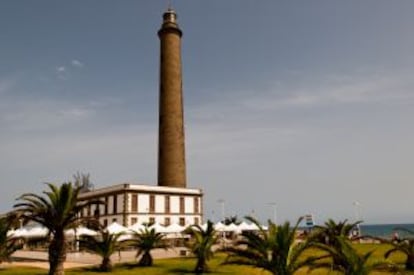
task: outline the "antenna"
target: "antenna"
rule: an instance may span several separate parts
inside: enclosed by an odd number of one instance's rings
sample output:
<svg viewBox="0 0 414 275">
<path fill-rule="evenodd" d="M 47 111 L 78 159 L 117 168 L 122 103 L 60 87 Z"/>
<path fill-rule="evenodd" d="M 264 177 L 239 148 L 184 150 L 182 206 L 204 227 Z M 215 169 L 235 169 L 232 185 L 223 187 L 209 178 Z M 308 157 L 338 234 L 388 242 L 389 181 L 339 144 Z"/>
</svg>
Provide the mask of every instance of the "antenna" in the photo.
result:
<svg viewBox="0 0 414 275">
<path fill-rule="evenodd" d="M 172 0 L 167 0 L 167 10 L 172 10 Z"/>
</svg>

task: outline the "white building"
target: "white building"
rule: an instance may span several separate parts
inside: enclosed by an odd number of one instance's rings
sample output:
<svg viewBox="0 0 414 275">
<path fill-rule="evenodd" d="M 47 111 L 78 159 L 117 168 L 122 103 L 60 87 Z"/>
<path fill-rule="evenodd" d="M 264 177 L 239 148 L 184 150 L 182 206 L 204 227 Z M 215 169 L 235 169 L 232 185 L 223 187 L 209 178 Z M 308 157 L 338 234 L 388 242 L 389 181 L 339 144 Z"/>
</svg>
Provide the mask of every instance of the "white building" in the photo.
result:
<svg viewBox="0 0 414 275">
<path fill-rule="evenodd" d="M 156 222 L 163 225 L 167 225 L 175 223 L 182 225 L 197 224 L 201 224 L 203 219 L 202 198 L 203 195 L 201 189 L 196 189 L 169 187 L 142 185 L 138 185 L 126 183 L 102 188 L 80 194 L 78 199 L 83 200 L 99 199 L 106 204 L 93 205 L 82 212 L 81 215 L 85 217 L 97 217 L 102 225 L 106 226 L 113 222 L 116 222 L 125 226 L 130 226 L 136 223 L 152 223 Z"/>
</svg>

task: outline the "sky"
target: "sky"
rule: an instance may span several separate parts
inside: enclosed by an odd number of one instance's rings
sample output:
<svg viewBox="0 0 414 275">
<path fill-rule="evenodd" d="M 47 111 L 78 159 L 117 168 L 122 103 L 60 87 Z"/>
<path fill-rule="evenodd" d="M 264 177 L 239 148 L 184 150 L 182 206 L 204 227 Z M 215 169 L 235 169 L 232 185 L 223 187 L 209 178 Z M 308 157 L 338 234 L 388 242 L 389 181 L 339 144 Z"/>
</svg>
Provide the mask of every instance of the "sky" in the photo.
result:
<svg viewBox="0 0 414 275">
<path fill-rule="evenodd" d="M 204 193 L 204 216 L 215 221 L 221 218 L 223 205 L 225 216 L 236 215 L 240 218 L 250 214 L 262 220 L 276 217 L 278 222 L 295 220 L 300 216 L 311 213 L 319 224 L 329 218 L 354 220 L 360 218 L 366 223 L 414 223 L 414 184 L 414 30 L 414 0 L 367 0 L 261 1 L 234 0 L 175 0 L 172 4 L 178 15 L 179 25 L 183 31 L 182 50 L 186 142 L 187 184 L 189 188 L 201 188 Z M 18 196 L 26 192 L 41 193 L 45 188 L 44 182 L 60 183 L 71 180 L 75 172 L 88 173 L 96 188 L 127 182 L 156 185 L 157 166 L 159 41 L 157 34 L 168 1 L 50 0 L 8 0 L 0 3 L 0 212 L 10 211 Z"/>
</svg>

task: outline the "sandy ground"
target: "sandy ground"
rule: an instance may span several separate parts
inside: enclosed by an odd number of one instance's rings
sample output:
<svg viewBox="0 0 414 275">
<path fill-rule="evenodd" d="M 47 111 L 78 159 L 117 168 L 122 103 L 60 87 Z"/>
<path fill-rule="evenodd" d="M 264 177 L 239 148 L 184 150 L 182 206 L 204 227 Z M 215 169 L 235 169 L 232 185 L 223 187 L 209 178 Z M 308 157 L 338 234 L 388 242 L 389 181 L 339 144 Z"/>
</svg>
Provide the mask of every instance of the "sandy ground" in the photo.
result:
<svg viewBox="0 0 414 275">
<path fill-rule="evenodd" d="M 9 263 L 5 262 L 0 265 L 1 268 L 6 268 L 12 266 L 27 266 L 48 269 L 49 267 L 47 251 L 29 251 L 21 250 L 15 252 L 12 256 L 12 262 Z M 64 264 L 64 268 L 85 267 L 83 266 L 99 265 L 101 260 L 99 256 L 84 252 L 67 253 L 67 259 Z M 186 249 L 184 248 L 177 247 L 168 250 L 158 249 L 152 251 L 151 253 L 154 259 L 180 257 L 180 251 Z M 111 258 L 113 264 L 124 262 L 131 262 L 135 260 L 136 251 L 122 251 L 119 253 L 115 253 Z"/>
</svg>

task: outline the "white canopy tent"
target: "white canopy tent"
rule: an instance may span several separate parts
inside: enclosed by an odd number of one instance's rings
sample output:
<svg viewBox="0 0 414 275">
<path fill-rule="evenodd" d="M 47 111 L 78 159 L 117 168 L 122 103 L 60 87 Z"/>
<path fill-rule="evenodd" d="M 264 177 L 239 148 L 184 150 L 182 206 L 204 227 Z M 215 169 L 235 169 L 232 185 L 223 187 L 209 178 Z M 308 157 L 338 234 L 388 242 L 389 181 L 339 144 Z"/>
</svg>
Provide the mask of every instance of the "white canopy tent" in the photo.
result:
<svg viewBox="0 0 414 275">
<path fill-rule="evenodd" d="M 46 237 L 49 232 L 48 229 L 42 226 L 38 225 L 34 226 L 26 227 L 23 227 L 18 229 L 13 232 L 10 236 L 18 238 L 39 238 Z"/>
<path fill-rule="evenodd" d="M 85 235 L 92 236 L 96 236 L 98 233 L 95 231 L 82 226 L 79 227 L 75 229 L 70 229 L 65 231 L 65 234 L 68 236 L 81 236 Z"/>
<path fill-rule="evenodd" d="M 226 226 L 221 222 L 216 222 L 218 223 L 214 224 L 214 229 L 219 232 L 225 232 L 226 230 Z"/>
<path fill-rule="evenodd" d="M 132 225 L 133 226 L 128 227 L 129 231 L 137 232 L 141 232 L 140 231 L 145 229 L 145 226 L 142 224 L 140 223 L 136 223 Z"/>
<path fill-rule="evenodd" d="M 225 225 L 224 230 L 226 232 L 239 232 L 239 228 L 238 225 L 237 225 L 233 223 L 232 223 L 228 225 Z"/>
<path fill-rule="evenodd" d="M 166 227 L 165 228 L 166 233 L 181 233 L 187 228 L 178 224 L 174 223 L 175 224 L 171 224 Z"/>
<path fill-rule="evenodd" d="M 154 229 L 157 233 L 167 233 L 165 229 L 165 227 L 158 223 L 156 223 L 152 224 L 149 228 L 150 230 Z"/>
<path fill-rule="evenodd" d="M 114 222 L 107 226 L 106 230 L 111 234 L 114 234 L 125 233 L 129 232 L 129 229 L 115 222 Z"/>
</svg>

